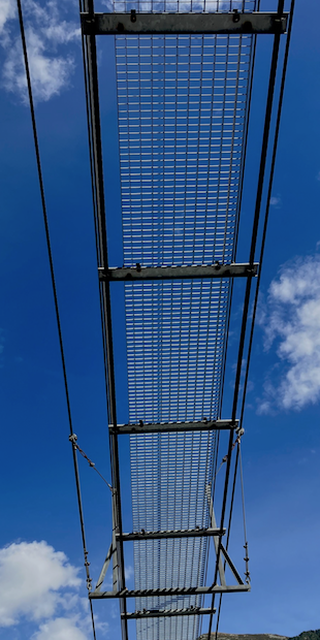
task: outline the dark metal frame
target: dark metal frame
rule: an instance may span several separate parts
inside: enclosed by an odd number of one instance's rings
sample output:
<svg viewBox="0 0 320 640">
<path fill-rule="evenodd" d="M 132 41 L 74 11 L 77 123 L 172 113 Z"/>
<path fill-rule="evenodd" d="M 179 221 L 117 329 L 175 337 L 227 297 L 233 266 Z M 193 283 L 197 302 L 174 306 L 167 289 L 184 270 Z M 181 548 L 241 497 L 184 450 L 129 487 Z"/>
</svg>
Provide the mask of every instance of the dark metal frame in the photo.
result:
<svg viewBox="0 0 320 640">
<path fill-rule="evenodd" d="M 137 424 L 120 425 L 114 426 L 113 424 L 109 426 L 109 431 L 113 431 L 119 435 L 125 435 L 133 433 L 137 434 L 142 433 L 178 432 L 199 431 L 206 431 L 235 430 L 238 426 L 238 420 L 214 420 L 214 421 L 203 418 L 203 420 L 198 422 L 154 423 L 155 424 L 141 422 Z"/>
<path fill-rule="evenodd" d="M 237 34 L 269 34 L 284 33 L 286 30 L 288 14 L 275 12 L 269 13 L 258 12 L 248 13 L 241 13 L 236 10 L 229 13 L 182 13 L 174 14 L 166 13 L 160 14 L 137 13 L 133 9 L 130 13 L 95 13 L 93 17 L 89 12 L 81 14 L 82 29 L 85 35 L 148 34 Z"/>
<path fill-rule="evenodd" d="M 100 116 L 96 43 L 94 34 L 86 35 L 82 33 L 84 60 L 85 80 L 87 99 L 88 129 L 91 166 L 92 185 L 96 232 L 98 268 L 108 269 L 108 260 L 103 169 Z M 113 585 L 120 590 L 125 589 L 125 573 L 123 543 L 120 537 L 116 538 L 116 534 L 122 534 L 122 520 L 118 442 L 116 433 L 109 431 L 110 460 L 112 484 L 112 508 L 113 538 L 109 561 L 113 557 Z M 113 348 L 111 313 L 110 286 L 108 281 L 100 282 L 100 295 L 102 330 L 104 353 L 106 387 L 108 418 L 109 424 L 117 425 L 116 410 L 116 399 Z M 83 0 L 84 8 L 90 17 L 94 19 L 94 11 L 93 0 Z M 121 631 L 123 640 L 128 640 L 128 630 L 126 618 L 121 616 Z M 108 567 L 108 554 L 99 578 L 102 583 Z M 126 602 L 125 598 L 120 598 L 120 611 L 122 615 L 126 613 Z"/>
<path fill-rule="evenodd" d="M 261 13 L 243 14 L 237 12 L 222 14 L 136 14 L 134 10 L 129 14 L 94 14 L 93 0 L 81 0 L 84 4 L 81 17 L 87 96 L 88 122 L 94 204 L 96 225 L 98 268 L 99 273 L 108 412 L 112 485 L 112 514 L 113 530 L 112 541 L 95 588 L 89 595 L 90 600 L 116 598 L 120 601 L 122 640 L 128 640 L 127 620 L 143 617 L 150 617 L 210 614 L 209 635 L 211 630 L 215 594 L 249 591 L 251 586 L 243 582 L 221 540 L 225 532 L 224 526 L 234 431 L 238 424 L 236 417 L 244 343 L 252 277 L 257 275 L 258 264 L 253 262 L 254 256 L 268 141 L 280 36 L 285 33 L 288 15 L 283 12 L 284 2 L 279 0 L 278 11 L 272 14 Z M 110 268 L 108 264 L 103 176 L 96 46 L 95 35 L 120 33 L 136 34 L 159 33 L 256 33 L 275 34 L 274 45 L 270 74 L 269 86 L 256 206 L 253 229 L 253 238 L 249 264 L 142 267 L 138 265 L 134 268 Z M 155 280 L 193 278 L 233 278 L 239 276 L 247 278 L 247 287 L 240 340 L 233 407 L 231 420 L 185 423 L 117 425 L 115 384 L 111 316 L 110 281 Z M 211 486 L 207 488 L 211 521 L 210 529 L 196 530 L 122 533 L 122 521 L 118 443 L 118 435 L 133 433 L 154 433 L 164 431 L 214 430 L 227 429 L 230 433 L 220 528 L 216 524 L 211 497 Z M 212 536 L 216 555 L 215 571 L 212 585 L 204 587 L 128 590 L 125 583 L 123 542 L 127 541 L 202 535 Z M 181 595 L 207 595 L 212 594 L 211 608 L 195 607 L 185 609 L 136 611 L 132 613 L 127 613 L 127 598 Z M 111 560 L 113 560 L 113 591 L 101 590 Z M 228 565 L 238 584 L 227 586 L 224 573 L 224 564 Z"/>
<path fill-rule="evenodd" d="M 177 609 L 167 610 L 163 609 L 157 610 L 152 610 L 136 611 L 132 613 L 127 613 L 127 619 L 153 618 L 164 617 L 182 616 L 191 615 L 202 615 L 211 614 L 211 608 L 195 607 L 189 607 L 191 608 Z"/>
<path fill-rule="evenodd" d="M 173 266 L 147 267 L 138 264 L 134 267 L 111 268 L 107 269 L 99 268 L 99 279 L 112 281 L 129 281 L 162 280 L 208 278 L 255 277 L 258 272 L 258 264 L 251 265 L 249 264 L 239 264 L 221 265 L 219 263 L 212 265 Z"/>
<path fill-rule="evenodd" d="M 226 534 L 226 529 L 221 530 L 218 528 L 203 528 L 182 530 L 164 531 L 158 531 L 146 532 L 146 531 L 127 533 L 123 533 L 121 537 L 123 541 L 133 541 L 138 540 L 179 538 L 188 537 L 216 536 L 222 536 Z"/>
<path fill-rule="evenodd" d="M 132 590 L 124 589 L 120 591 L 103 591 L 96 589 L 89 594 L 89 599 L 106 599 L 121 598 L 119 599 L 163 596 L 206 595 L 231 592 L 246 592 L 250 591 L 250 585 L 242 583 L 235 585 L 229 585 L 225 586 L 216 584 L 217 585 L 206 587 L 171 588 L 165 588 L 138 590 Z"/>
</svg>

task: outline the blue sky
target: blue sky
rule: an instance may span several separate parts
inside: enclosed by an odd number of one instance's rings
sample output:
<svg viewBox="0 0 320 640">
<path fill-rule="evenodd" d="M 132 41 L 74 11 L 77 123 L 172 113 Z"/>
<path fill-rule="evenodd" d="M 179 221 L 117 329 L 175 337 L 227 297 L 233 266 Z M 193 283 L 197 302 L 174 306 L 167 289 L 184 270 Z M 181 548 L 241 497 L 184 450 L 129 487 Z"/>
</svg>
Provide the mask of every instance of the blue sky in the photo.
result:
<svg viewBox="0 0 320 640">
<path fill-rule="evenodd" d="M 292 636 L 305 629 L 319 628 L 319 504 L 320 283 L 320 157 L 318 60 L 320 45 L 318 37 L 315 0 L 297 1 L 267 242 L 247 404 L 243 447 L 252 593 L 225 597 L 219 630 L 233 633 L 274 633 Z M 29 110 L 26 105 L 17 20 L 13 1 L 0 0 L 1 109 L 0 360 L 0 400 L 2 444 L 0 508 L 0 638 L 11 640 L 86 640 L 91 637 L 65 400 L 34 153 Z M 41 153 L 74 424 L 79 443 L 106 478 L 110 480 L 98 290 L 77 3 L 70 0 L 61 8 L 55 0 L 48 3 L 27 0 L 24 4 Z M 99 51 L 104 162 L 109 229 L 111 233 L 110 264 L 117 265 L 122 247 L 115 239 L 121 231 L 113 44 L 105 41 Z M 111 540 L 110 491 L 83 460 L 79 460 L 91 572 L 96 578 Z M 127 412 L 125 360 L 122 345 L 123 325 L 118 326 L 115 335 L 117 357 L 116 374 L 119 387 L 118 420 L 126 421 Z M 95 607 L 99 638 L 120 637 L 116 604 L 101 602 Z M 246 218 L 251 215 L 252 194 L 250 178 L 246 181 L 241 237 L 238 260 L 246 260 Z M 259 49 L 253 113 L 258 113 L 264 86 L 266 42 Z M 234 355 L 231 340 L 223 417 L 229 417 Z M 256 172 L 255 115 L 252 122 L 248 170 Z M 241 523 L 238 509 L 235 516 L 232 548 L 237 549 Z M 124 491 L 124 523 L 129 523 L 130 500 Z M 129 449 L 123 443 L 121 453 L 125 470 Z M 128 585 L 133 584 L 130 554 L 128 558 Z M 235 327 L 240 300 L 235 297 Z M 116 299 L 120 313 L 123 308 L 122 297 Z"/>
</svg>

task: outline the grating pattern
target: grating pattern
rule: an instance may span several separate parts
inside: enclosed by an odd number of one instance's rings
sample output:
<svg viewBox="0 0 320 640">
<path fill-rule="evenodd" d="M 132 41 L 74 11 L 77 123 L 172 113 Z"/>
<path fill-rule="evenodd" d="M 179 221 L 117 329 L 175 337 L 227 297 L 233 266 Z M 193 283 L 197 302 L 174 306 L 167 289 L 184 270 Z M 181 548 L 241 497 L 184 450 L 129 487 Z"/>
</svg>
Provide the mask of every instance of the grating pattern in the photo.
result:
<svg viewBox="0 0 320 640">
<path fill-rule="evenodd" d="M 182 281 L 155 283 L 125 284 L 128 355 L 129 391 L 129 418 L 131 423 L 136 423 L 141 419 L 147 422 L 191 421 L 200 420 L 205 416 L 211 419 L 219 418 L 221 377 L 224 357 L 224 335 L 228 310 L 229 294 L 229 280 L 212 281 Z"/>
<path fill-rule="evenodd" d="M 209 526 L 208 512 L 205 495 L 203 490 L 212 474 L 212 457 L 215 440 L 215 433 L 181 433 L 138 435 L 131 439 L 131 452 L 133 507 L 133 522 L 134 530 L 146 529 L 156 531 L 162 528 L 169 530 L 202 526 Z M 143 584 L 146 588 L 165 587 L 200 586 L 203 582 L 206 552 L 208 539 L 203 537 L 139 542 L 134 544 L 135 582 L 137 588 Z M 141 620 L 137 622 L 138 636 L 152 640 L 158 638 L 175 638 L 194 637 L 197 621 L 194 616 L 181 618 L 160 619 L 155 622 L 151 620 Z M 168 605 L 168 598 L 140 598 L 136 602 L 137 609 L 164 608 Z M 182 608 L 199 605 L 199 598 L 194 596 L 170 598 L 170 608 Z M 146 572 L 146 557 L 149 564 Z"/>
<path fill-rule="evenodd" d="M 116 48 L 120 149 L 125 266 L 130 266 L 138 262 L 151 265 L 166 264 L 210 264 L 216 260 L 227 262 L 233 259 L 233 242 L 241 164 L 248 78 L 251 55 L 252 36 L 205 36 L 122 36 L 116 38 Z"/>
<path fill-rule="evenodd" d="M 108 6 L 111 11 L 116 12 L 129 12 L 133 9 L 140 13 L 160 13 L 164 12 L 177 13 L 186 13 L 193 12 L 197 13 L 204 12 L 226 12 L 236 10 L 243 12 L 250 12 L 255 10 L 256 6 L 256 0 L 182 0 L 112 0 L 108 0 Z"/>
<path fill-rule="evenodd" d="M 138 262 L 145 266 L 226 263 L 234 260 L 248 92 L 252 46 L 252 36 L 116 36 L 116 52 L 124 257 L 124 266 L 131 266 Z M 210 419 L 219 418 L 230 298 L 230 281 L 203 280 L 125 284 L 130 422 L 159 422 Z M 135 435 L 130 438 L 134 530 L 161 530 L 208 526 L 208 511 L 205 496 L 206 485 L 211 478 L 216 434 L 194 433 Z M 135 588 L 203 585 L 207 553 L 207 538 L 134 542 Z M 194 640 L 198 632 L 197 616 L 137 620 L 137 640 Z M 135 608 L 180 608 L 201 604 L 196 597 L 138 600 Z M 245 9 L 255 9 L 254 2 L 245 2 Z M 233 2 L 231 8 L 242 8 L 242 3 Z"/>
</svg>

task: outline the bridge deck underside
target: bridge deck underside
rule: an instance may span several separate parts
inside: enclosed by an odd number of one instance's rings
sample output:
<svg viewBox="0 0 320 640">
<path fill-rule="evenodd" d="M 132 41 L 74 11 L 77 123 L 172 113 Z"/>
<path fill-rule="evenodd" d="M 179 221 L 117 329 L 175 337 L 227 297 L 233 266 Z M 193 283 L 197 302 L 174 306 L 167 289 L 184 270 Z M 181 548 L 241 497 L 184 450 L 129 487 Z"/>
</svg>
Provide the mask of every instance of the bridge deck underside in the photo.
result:
<svg viewBox="0 0 320 640">
<path fill-rule="evenodd" d="M 170 36 L 116 36 L 116 53 L 123 227 L 124 266 L 192 265 L 197 264 L 230 263 L 235 257 L 241 183 L 245 149 L 245 135 L 253 39 L 251 35 Z M 230 279 L 213 280 L 125 283 L 125 290 L 130 422 L 160 422 L 216 419 L 220 416 L 231 287 Z M 153 531 L 205 527 L 210 525 L 205 489 L 213 474 L 216 433 L 177 433 L 130 435 L 133 515 L 133 529 Z M 208 554 L 208 538 L 135 541 L 134 546 L 135 588 L 200 586 L 204 584 Z M 194 640 L 198 632 L 198 616 L 136 620 L 138 640 Z M 178 598 L 137 599 L 136 609 L 181 608 L 200 605 L 199 596 Z"/>
</svg>

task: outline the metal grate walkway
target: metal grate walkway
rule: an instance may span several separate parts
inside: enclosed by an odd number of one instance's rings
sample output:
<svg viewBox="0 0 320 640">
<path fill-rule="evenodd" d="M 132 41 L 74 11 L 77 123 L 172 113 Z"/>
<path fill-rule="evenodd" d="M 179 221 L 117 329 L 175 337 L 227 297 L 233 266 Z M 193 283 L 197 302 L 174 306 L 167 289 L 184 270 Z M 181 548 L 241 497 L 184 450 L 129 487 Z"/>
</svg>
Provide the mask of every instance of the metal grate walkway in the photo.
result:
<svg viewBox="0 0 320 640">
<path fill-rule="evenodd" d="M 280 40 L 286 28 L 288 15 L 284 13 L 284 3 L 279 0 L 274 13 L 258 12 L 255 0 L 211 0 L 200 2 L 153 2 L 113 0 L 105 14 L 94 13 L 93 0 L 83 0 L 82 19 L 97 238 L 107 386 L 113 501 L 113 539 L 91 600 L 119 597 L 123 640 L 128 640 L 128 621 L 136 619 L 137 640 L 195 640 L 200 632 L 201 614 L 209 614 L 208 634 L 211 630 L 216 594 L 250 590 L 247 558 L 243 580 L 228 554 L 229 530 L 225 546 L 224 542 L 230 473 L 236 478 L 240 444 L 236 420 L 252 279 L 257 273 L 255 257 Z M 111 269 L 108 264 L 97 69 L 96 36 L 116 34 L 115 47 L 123 237 L 123 264 Z M 248 264 L 235 264 L 247 142 L 256 34 L 271 34 L 273 42 L 251 242 Z M 129 406 L 128 425 L 117 424 L 112 332 L 110 286 L 111 281 L 125 281 L 125 295 Z M 244 277 L 246 282 L 235 375 L 232 409 L 228 420 L 220 420 L 232 293 L 235 277 Z M 130 433 L 132 512 L 132 532 L 123 533 L 120 484 L 119 437 Z M 227 429 L 229 436 L 218 526 L 214 510 L 214 480 L 221 429 Z M 127 590 L 124 569 L 124 545 L 132 541 L 134 550 L 134 589 Z M 113 562 L 113 591 L 101 590 L 111 558 Z M 215 569 L 206 586 L 210 540 Z M 237 583 L 226 585 L 225 565 Z M 234 447 L 238 446 L 235 465 L 231 460 Z"/>
<path fill-rule="evenodd" d="M 116 55 L 124 257 L 124 265 L 130 267 L 138 263 L 142 266 L 211 264 L 215 263 L 228 264 L 234 260 L 243 162 L 249 83 L 251 71 L 253 36 L 221 36 L 211 35 L 161 36 L 116 36 Z M 131 423 L 146 422 L 194 421 L 220 418 L 222 386 L 231 285 L 230 278 L 217 281 L 180 281 L 125 284 L 129 398 L 129 419 Z M 130 435 L 133 530 L 195 529 L 209 526 L 209 512 L 205 489 L 212 477 L 216 433 Z M 187 539 L 138 541 L 134 543 L 135 588 L 203 586 L 208 538 Z M 137 621 L 137 637 L 142 640 L 193 639 L 197 633 L 198 617 L 188 616 Z M 176 598 L 137 599 L 138 610 L 185 608 L 201 605 L 199 596 Z"/>
<path fill-rule="evenodd" d="M 230 12 L 236 9 L 240 12 L 251 12 L 256 10 L 257 6 L 257 0 L 108 0 L 107 9 L 112 12 L 116 13 L 120 12 L 129 13 L 132 9 L 139 13 L 152 13 L 154 14 L 167 12 L 170 13 L 201 13 L 224 12 Z"/>
</svg>

